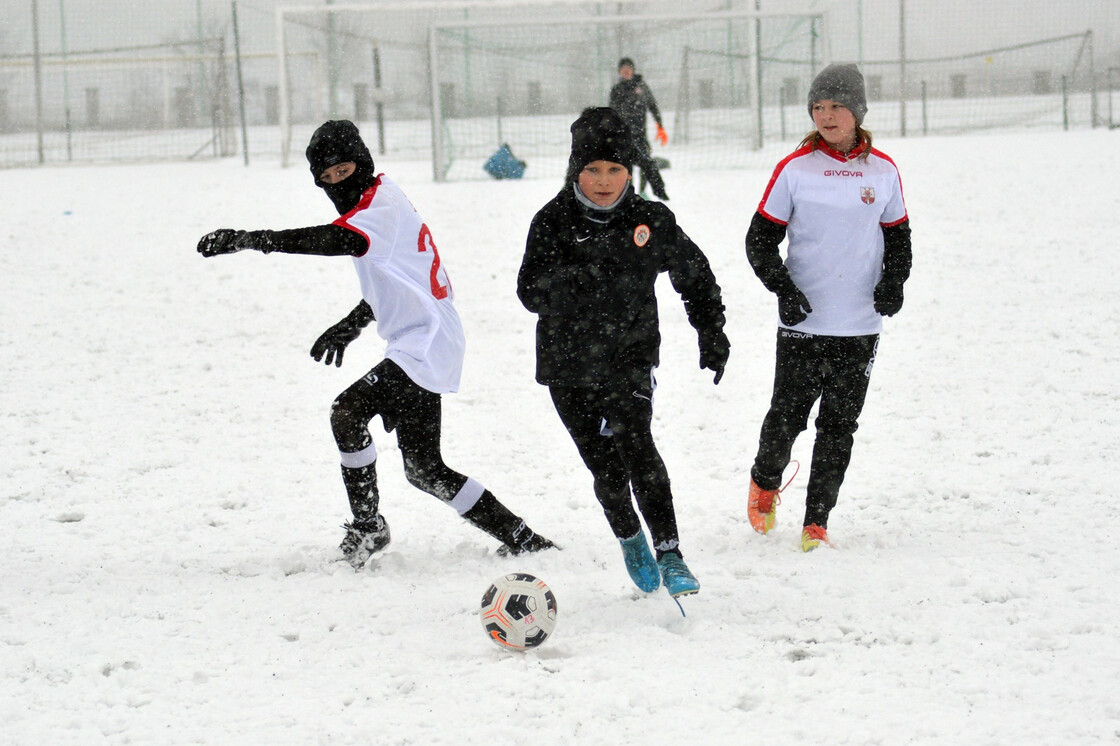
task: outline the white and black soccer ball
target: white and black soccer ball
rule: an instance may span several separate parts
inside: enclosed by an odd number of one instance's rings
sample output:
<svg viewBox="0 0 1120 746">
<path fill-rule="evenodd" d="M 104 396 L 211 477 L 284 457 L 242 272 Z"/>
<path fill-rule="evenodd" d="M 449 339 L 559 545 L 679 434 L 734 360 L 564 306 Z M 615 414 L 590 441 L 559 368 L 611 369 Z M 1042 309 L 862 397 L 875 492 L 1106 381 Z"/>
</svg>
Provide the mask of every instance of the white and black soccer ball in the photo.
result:
<svg viewBox="0 0 1120 746">
<path fill-rule="evenodd" d="M 505 649 L 523 651 L 539 646 L 553 633 L 557 619 L 557 603 L 554 593 L 543 581 L 528 573 L 511 573 L 498 578 L 487 589 L 483 595 L 479 612 L 479 617 L 488 637 L 497 645 Z"/>
</svg>

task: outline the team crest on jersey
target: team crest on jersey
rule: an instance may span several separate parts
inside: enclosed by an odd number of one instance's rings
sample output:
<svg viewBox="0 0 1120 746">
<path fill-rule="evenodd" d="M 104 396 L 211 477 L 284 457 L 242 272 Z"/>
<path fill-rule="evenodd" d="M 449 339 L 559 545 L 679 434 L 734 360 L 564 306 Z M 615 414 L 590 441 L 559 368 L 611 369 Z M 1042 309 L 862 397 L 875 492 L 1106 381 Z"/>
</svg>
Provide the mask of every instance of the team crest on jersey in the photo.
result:
<svg viewBox="0 0 1120 746">
<path fill-rule="evenodd" d="M 869 205 L 873 204 L 875 200 L 875 192 L 873 187 L 860 187 L 860 194 L 862 202 Z"/>
<path fill-rule="evenodd" d="M 650 228 L 646 224 L 641 224 L 634 229 L 633 240 L 636 246 L 640 248 L 645 246 L 648 242 L 651 236 Z"/>
</svg>

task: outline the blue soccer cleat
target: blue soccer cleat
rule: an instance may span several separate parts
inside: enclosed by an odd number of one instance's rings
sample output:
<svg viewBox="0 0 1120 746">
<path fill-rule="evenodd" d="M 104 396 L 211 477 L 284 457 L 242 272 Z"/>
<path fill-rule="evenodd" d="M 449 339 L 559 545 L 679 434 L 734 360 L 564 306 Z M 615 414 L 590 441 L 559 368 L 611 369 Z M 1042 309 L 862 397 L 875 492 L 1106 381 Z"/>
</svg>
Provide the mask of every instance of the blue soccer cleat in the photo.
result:
<svg viewBox="0 0 1120 746">
<path fill-rule="evenodd" d="M 658 589 L 660 585 L 660 574 L 658 565 L 651 552 L 643 532 L 640 530 L 636 535 L 628 539 L 620 539 L 624 560 L 629 576 L 638 588 L 644 592 L 649 593 Z"/>
<path fill-rule="evenodd" d="M 690 571 L 680 555 L 674 552 L 667 552 L 657 562 L 664 585 L 672 597 L 676 598 L 697 593 L 700 588 L 699 582 Z"/>
</svg>

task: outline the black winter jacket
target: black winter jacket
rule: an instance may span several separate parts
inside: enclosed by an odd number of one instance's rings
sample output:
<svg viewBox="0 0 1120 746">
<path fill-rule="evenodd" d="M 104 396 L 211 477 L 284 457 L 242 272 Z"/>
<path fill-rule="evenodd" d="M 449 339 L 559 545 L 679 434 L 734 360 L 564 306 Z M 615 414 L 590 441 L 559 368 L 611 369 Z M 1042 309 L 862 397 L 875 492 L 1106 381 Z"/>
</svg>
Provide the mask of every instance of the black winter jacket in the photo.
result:
<svg viewBox="0 0 1120 746">
<path fill-rule="evenodd" d="M 631 79 L 616 82 L 609 94 L 609 106 L 617 112 L 631 129 L 635 136 L 645 137 L 647 110 L 651 113 L 658 126 L 662 126 L 662 117 L 656 100 L 652 92 L 640 74 L 634 74 Z"/>
<path fill-rule="evenodd" d="M 700 333 L 718 334 L 726 322 L 720 288 L 703 253 L 679 227 L 671 210 L 661 203 L 645 201 L 630 189 L 605 225 L 588 219 L 576 199 L 570 184 L 536 214 L 532 222 L 518 279 L 518 297 L 528 310 L 539 315 L 536 328 L 537 380 L 540 384 L 579 386 L 648 381 L 651 369 L 659 363 L 660 336 L 655 281 L 660 273 L 668 272 L 673 287 L 682 297 L 690 324 Z"/>
</svg>

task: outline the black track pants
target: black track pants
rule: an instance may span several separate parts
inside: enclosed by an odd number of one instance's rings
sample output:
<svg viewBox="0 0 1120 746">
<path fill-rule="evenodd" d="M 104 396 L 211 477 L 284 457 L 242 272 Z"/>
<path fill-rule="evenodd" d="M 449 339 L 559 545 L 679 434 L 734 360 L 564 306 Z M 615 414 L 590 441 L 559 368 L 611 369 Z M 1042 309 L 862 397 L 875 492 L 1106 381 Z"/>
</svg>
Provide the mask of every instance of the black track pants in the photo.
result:
<svg viewBox="0 0 1120 746">
<path fill-rule="evenodd" d="M 655 163 L 650 144 L 643 134 L 635 137 L 636 154 L 637 158 L 635 164 L 640 170 L 640 180 L 639 191 L 644 191 L 648 181 L 656 197 L 663 199 L 667 197 L 663 179 Z"/>
<path fill-rule="evenodd" d="M 368 426 L 373 417 L 380 415 L 387 432 L 395 429 L 407 479 L 412 485 L 450 505 L 468 522 L 510 547 L 515 547 L 535 536 L 520 517 L 512 512 L 478 482 L 449 468 L 443 461 L 440 448 L 442 409 L 440 396 L 417 385 L 393 362 L 385 360 L 340 395 L 332 405 L 331 424 L 343 460 L 342 473 L 355 520 L 368 520 L 377 515 L 379 499 L 374 465 L 376 456 Z"/>
<path fill-rule="evenodd" d="M 406 477 L 411 484 L 449 504 L 467 481 L 467 477 L 447 467 L 442 458 L 440 445 L 442 412 L 440 396 L 417 386 L 393 361 L 385 360 L 339 395 L 332 405 L 331 425 L 340 453 L 358 453 L 371 446 L 372 439 L 367 426 L 374 417 L 380 415 L 387 431 L 396 430 L 398 445 L 404 461 Z"/>
<path fill-rule="evenodd" d="M 843 337 L 812 335 L 779 328 L 777 338 L 776 367 L 771 405 L 762 425 L 758 452 L 751 474 L 755 482 L 764 489 L 778 489 L 795 440 L 806 427 L 813 404 L 820 399 L 812 461 L 807 492 L 804 525 L 815 524 L 826 528 L 829 514 L 835 505 L 849 463 L 858 419 L 863 407 L 877 348 L 878 335 Z"/>
<path fill-rule="evenodd" d="M 652 409 L 652 383 L 617 387 L 613 391 L 603 386 L 585 387 L 550 386 L 550 392 L 558 415 L 571 436 L 583 461 L 593 476 L 595 494 L 616 537 L 621 539 L 633 536 L 642 528 L 629 493 L 632 488 L 638 508 L 648 527 L 657 553 L 678 549 L 679 540 L 670 483 L 665 465 L 654 443 L 651 431 Z M 612 434 L 604 436 L 602 426 L 604 417 Z"/>
</svg>

